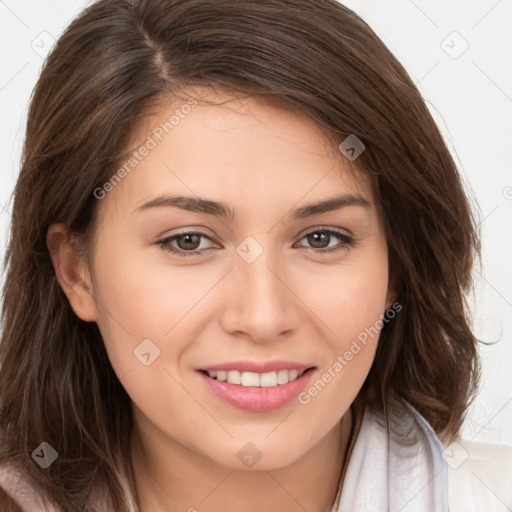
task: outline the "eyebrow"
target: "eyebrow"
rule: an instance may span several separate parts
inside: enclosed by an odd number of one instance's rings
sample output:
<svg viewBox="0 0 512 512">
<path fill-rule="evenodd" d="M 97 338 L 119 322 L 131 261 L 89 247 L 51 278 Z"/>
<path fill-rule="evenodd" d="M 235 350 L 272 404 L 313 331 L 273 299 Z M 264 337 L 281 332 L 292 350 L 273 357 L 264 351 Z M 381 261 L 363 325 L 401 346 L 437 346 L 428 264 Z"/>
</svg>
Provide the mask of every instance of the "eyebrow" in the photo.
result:
<svg viewBox="0 0 512 512">
<path fill-rule="evenodd" d="M 170 196 L 166 195 L 157 197 L 145 203 L 133 211 L 136 212 L 142 212 L 151 208 L 164 207 L 176 207 L 185 210 L 203 214 L 215 216 L 230 220 L 234 219 L 236 215 L 235 210 L 224 203 L 197 197 L 187 196 Z M 332 211 L 351 206 L 355 206 L 362 207 L 367 209 L 371 207 L 371 203 L 362 196 L 354 194 L 343 194 L 337 196 L 303 206 L 288 212 L 286 216 L 294 220 L 298 220 L 315 215 Z"/>
</svg>

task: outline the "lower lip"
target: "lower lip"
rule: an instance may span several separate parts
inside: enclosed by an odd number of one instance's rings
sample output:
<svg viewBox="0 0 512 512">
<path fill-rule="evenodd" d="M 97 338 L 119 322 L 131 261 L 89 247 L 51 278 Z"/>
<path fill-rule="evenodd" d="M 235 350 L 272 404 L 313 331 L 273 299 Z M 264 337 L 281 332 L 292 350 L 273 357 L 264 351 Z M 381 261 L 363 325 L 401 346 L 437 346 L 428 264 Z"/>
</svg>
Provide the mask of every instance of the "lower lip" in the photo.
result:
<svg viewBox="0 0 512 512">
<path fill-rule="evenodd" d="M 271 387 L 260 387 L 236 385 L 229 383 L 213 379 L 199 370 L 199 375 L 210 391 L 230 404 L 238 408 L 254 412 L 263 412 L 275 410 L 285 405 L 295 398 L 305 387 L 314 369 L 308 369 L 299 377 L 293 381 L 283 385 L 279 385 Z"/>
</svg>

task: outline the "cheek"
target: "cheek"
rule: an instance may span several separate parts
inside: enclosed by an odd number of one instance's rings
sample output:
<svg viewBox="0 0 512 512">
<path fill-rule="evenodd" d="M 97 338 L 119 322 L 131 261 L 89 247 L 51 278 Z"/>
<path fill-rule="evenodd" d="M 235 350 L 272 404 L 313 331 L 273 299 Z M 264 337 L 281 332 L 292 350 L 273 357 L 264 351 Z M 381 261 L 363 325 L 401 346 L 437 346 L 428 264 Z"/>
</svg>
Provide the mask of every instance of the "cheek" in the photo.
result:
<svg viewBox="0 0 512 512">
<path fill-rule="evenodd" d="M 182 379 L 175 368 L 190 340 L 183 329 L 190 329 L 190 324 L 185 321 L 187 312 L 199 299 L 201 290 L 191 283 L 189 277 L 178 269 L 172 272 L 150 267 L 137 259 L 133 250 L 129 258 L 124 258 L 120 252 L 117 258 L 103 256 L 98 253 L 98 264 L 95 276 L 98 301 L 101 305 L 98 323 L 111 365 L 132 401 L 141 409 L 151 415 L 168 413 L 168 407 L 163 407 L 162 396 L 166 396 L 165 405 L 180 409 L 183 414 L 193 413 L 189 398 L 177 382 Z"/>
<path fill-rule="evenodd" d="M 388 289 L 388 278 L 387 261 L 385 253 L 369 263 L 365 263 L 362 258 L 357 263 L 347 262 L 335 268 L 325 268 L 318 270 L 310 277 L 303 280 L 301 287 L 297 289 L 297 294 L 305 299 L 308 305 L 324 323 L 326 334 L 333 348 L 341 349 L 361 332 L 375 324 L 385 312 Z"/>
<path fill-rule="evenodd" d="M 371 368 L 375 355 L 382 325 L 381 318 L 385 310 L 387 283 L 386 273 L 360 273 L 352 272 L 337 283 L 331 282 L 331 288 L 337 284 L 338 290 L 330 295 L 327 300 L 324 293 L 323 299 L 318 301 L 319 316 L 328 328 L 324 329 L 326 344 L 328 348 L 322 360 L 322 365 L 305 390 L 298 396 L 298 400 L 306 409 L 310 417 L 323 418 L 324 424 L 332 427 L 344 413 L 358 394 Z"/>
<path fill-rule="evenodd" d="M 98 325 L 102 334 L 111 363 L 119 377 L 131 372 L 137 372 L 144 368 L 136 358 L 138 352 L 147 353 L 146 348 L 159 356 L 151 364 L 151 368 L 175 368 L 192 340 L 197 338 L 201 329 L 201 319 L 206 317 L 205 308 L 210 308 L 214 294 L 208 293 L 219 281 L 218 272 L 206 267 L 169 265 L 161 261 L 151 264 L 140 256 L 140 251 L 127 247 L 123 250 L 116 250 L 113 243 L 111 247 L 105 246 L 97 253 L 95 278 L 98 304 L 100 304 Z M 145 381 L 149 376 L 147 372 L 143 375 Z"/>
<path fill-rule="evenodd" d="M 329 355 L 323 358 L 322 366 L 310 391 L 306 390 L 303 403 L 315 402 L 314 408 L 327 408 L 322 414 L 332 415 L 333 419 L 354 399 L 367 376 L 373 362 L 382 326 L 382 318 L 385 313 L 388 289 L 388 265 L 385 251 L 372 251 L 372 258 L 360 257 L 356 263 L 348 260 L 335 271 L 331 268 L 322 273 L 317 272 L 314 279 L 306 280 L 300 292 L 306 299 L 308 305 L 316 314 L 318 328 L 324 332 Z M 338 404 L 339 408 L 335 408 L 329 411 L 329 404 Z"/>
</svg>

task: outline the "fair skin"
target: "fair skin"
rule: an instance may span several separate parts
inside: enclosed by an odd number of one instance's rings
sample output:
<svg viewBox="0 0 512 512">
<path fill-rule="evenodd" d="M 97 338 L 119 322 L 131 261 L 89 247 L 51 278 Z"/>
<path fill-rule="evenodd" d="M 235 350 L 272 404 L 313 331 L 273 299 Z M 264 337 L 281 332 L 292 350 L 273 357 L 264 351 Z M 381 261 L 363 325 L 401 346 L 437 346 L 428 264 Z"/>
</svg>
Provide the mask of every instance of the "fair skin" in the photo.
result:
<svg viewBox="0 0 512 512">
<path fill-rule="evenodd" d="M 319 379 L 365 328 L 373 325 L 393 302 L 388 286 L 387 247 L 369 182 L 362 174 L 348 172 L 343 156 L 329 148 L 325 134 L 307 117 L 248 98 L 217 105 L 198 103 L 98 205 L 98 224 L 89 266 L 76 255 L 64 224 L 54 224 L 48 232 L 48 244 L 58 279 L 78 317 L 99 325 L 112 366 L 132 400 L 134 428 L 131 453 L 142 512 L 180 511 L 223 512 L 263 510 L 329 512 L 336 494 L 352 424 L 350 408 L 372 365 L 378 337 L 373 338 L 306 405 L 296 398 L 272 411 L 257 412 L 236 407 L 212 393 L 199 376 L 200 367 L 241 360 L 283 360 L 299 362 L 315 368 L 308 372 L 306 391 Z M 166 205 L 137 209 L 161 195 L 194 196 L 224 203 L 236 212 L 232 219 Z M 291 218 L 292 210 L 339 195 L 356 196 L 362 201 L 302 218 Z M 143 141 L 184 102 L 177 100 L 159 116 L 149 118 L 133 133 L 133 141 Z M 134 350 L 147 338 L 161 351 L 159 357 L 146 367 L 134 355 Z M 250 235 L 264 251 L 250 263 L 235 250 Z M 205 233 L 197 242 L 182 238 L 167 243 L 167 248 L 195 254 L 181 257 L 157 243 L 181 231 Z M 237 454 L 250 441 L 262 456 L 253 467 L 244 466 Z M 353 245 L 331 235 L 316 243 L 312 235 L 323 227 L 353 238 Z"/>
</svg>

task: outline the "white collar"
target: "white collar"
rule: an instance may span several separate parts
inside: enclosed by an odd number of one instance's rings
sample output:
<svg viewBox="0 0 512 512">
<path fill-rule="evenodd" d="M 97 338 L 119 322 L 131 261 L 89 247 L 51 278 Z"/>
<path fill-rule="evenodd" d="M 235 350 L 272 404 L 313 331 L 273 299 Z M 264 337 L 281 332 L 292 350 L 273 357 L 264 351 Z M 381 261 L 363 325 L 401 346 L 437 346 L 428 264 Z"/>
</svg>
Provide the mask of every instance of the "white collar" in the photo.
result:
<svg viewBox="0 0 512 512">
<path fill-rule="evenodd" d="M 447 464 L 442 457 L 443 447 L 430 425 L 414 408 L 405 402 L 397 399 L 392 399 L 388 406 L 388 418 L 365 407 L 362 424 L 351 453 L 343 482 L 339 489 L 331 512 L 386 512 L 390 511 L 413 512 L 448 512 Z"/>
</svg>

